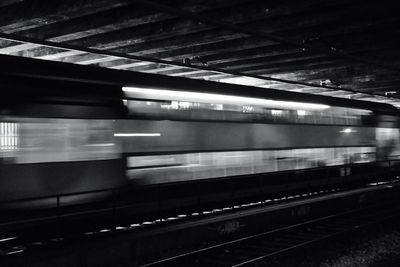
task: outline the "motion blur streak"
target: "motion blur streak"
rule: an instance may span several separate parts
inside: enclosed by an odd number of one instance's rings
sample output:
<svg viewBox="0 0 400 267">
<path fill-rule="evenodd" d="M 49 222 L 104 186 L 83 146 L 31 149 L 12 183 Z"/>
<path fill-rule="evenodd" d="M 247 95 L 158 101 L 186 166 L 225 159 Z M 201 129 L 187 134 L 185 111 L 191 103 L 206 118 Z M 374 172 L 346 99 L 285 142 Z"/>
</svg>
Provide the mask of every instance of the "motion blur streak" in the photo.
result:
<svg viewBox="0 0 400 267">
<path fill-rule="evenodd" d="M 161 134 L 159 133 L 115 133 L 114 136 L 117 137 L 148 137 L 161 136 Z"/>
<path fill-rule="evenodd" d="M 253 105 L 261 105 L 269 107 L 292 109 L 326 109 L 330 107 L 329 105 L 306 103 L 287 101 L 282 101 L 266 99 L 246 97 L 239 96 L 215 94 L 181 91 L 162 90 L 154 89 L 147 89 L 132 87 L 123 87 L 123 91 L 129 93 L 136 94 L 132 97 L 136 98 L 153 99 L 172 100 L 176 100 L 194 102 L 219 103 L 230 104 L 239 104 L 244 105 L 248 104 Z"/>
</svg>

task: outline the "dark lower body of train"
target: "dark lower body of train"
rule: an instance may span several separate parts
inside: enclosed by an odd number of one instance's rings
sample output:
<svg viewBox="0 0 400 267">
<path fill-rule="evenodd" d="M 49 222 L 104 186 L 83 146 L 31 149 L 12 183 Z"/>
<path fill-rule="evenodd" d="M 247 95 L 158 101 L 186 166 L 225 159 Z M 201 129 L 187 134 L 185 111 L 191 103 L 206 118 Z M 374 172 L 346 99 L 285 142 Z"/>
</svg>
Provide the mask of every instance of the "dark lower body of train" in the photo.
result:
<svg viewBox="0 0 400 267">
<path fill-rule="evenodd" d="M 23 207 L 39 207 L 47 198 L 55 200 L 54 205 L 69 205 L 88 202 L 102 197 L 107 190 L 133 189 L 126 194 L 153 201 L 164 197 L 179 206 L 194 201 L 203 202 L 252 196 L 266 197 L 277 192 L 308 191 L 355 183 L 367 183 L 374 179 L 384 179 L 385 160 L 396 159 L 400 154 L 399 113 L 397 109 L 387 104 L 310 95 L 269 89 L 129 72 L 7 56 L 3 55 L 0 70 L 0 87 L 11 95 L 0 99 L 0 207 L 17 207 L 18 200 L 24 199 L 28 201 Z"/>
</svg>

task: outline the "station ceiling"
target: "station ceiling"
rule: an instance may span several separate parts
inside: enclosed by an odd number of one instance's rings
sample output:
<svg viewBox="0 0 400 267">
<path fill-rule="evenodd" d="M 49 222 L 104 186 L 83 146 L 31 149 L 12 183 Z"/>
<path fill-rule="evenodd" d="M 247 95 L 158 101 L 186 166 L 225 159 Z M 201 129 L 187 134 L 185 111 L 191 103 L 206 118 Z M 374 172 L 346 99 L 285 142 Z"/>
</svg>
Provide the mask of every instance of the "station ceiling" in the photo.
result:
<svg viewBox="0 0 400 267">
<path fill-rule="evenodd" d="M 400 108 L 400 49 L 400 21 L 399 10 L 393 1 L 321 0 L 295 1 L 289 0 L 126 0 L 2 0 L 0 4 L 0 53 L 4 54 L 116 69 L 247 85 L 330 96 L 390 103 Z"/>
</svg>

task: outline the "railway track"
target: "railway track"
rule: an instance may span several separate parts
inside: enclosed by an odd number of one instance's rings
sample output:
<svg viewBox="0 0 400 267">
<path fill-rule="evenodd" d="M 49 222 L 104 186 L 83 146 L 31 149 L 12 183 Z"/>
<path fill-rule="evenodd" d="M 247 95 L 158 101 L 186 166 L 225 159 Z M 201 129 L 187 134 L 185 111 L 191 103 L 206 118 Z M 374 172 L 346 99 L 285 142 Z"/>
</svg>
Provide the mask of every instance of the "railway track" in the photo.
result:
<svg viewBox="0 0 400 267">
<path fill-rule="evenodd" d="M 90 258 L 90 252 L 94 250 L 97 259 L 99 246 L 105 249 L 104 242 L 112 246 L 128 247 L 129 256 L 137 266 L 244 266 L 267 259 L 272 256 L 284 253 L 305 245 L 350 231 L 356 228 L 372 224 L 400 213 L 400 209 L 386 207 L 382 208 L 383 203 L 398 201 L 399 182 L 397 180 L 390 183 L 384 183 L 347 191 L 334 190 L 330 192 L 317 192 L 307 195 L 302 195 L 240 205 L 228 208 L 177 216 L 162 220 L 134 223 L 125 220 L 111 223 L 107 228 L 92 226 L 90 231 L 75 231 L 65 224 L 62 232 L 47 231 L 43 232 L 38 230 L 21 232 L 20 235 L 0 235 L 0 265 L 13 266 L 25 266 L 20 264 L 33 259 L 41 264 L 44 257 L 49 257 L 47 251 L 51 251 L 51 257 L 59 259 L 65 257 L 63 250 L 76 251 L 77 263 L 83 258 Z M 240 232 L 227 235 L 219 232 L 232 222 L 241 225 Z M 169 242 L 184 234 L 192 237 L 179 243 L 182 251 L 171 249 L 176 247 Z M 135 247 L 158 248 L 147 252 L 141 248 L 139 253 L 131 249 Z M 266 232 L 257 233 L 255 229 L 270 229 Z M 220 237 L 225 239 L 225 243 L 217 244 Z M 232 239 L 235 234 L 241 238 L 236 240 Z M 201 243 L 202 249 L 194 250 Z M 214 244 L 204 248 L 205 243 Z M 287 226 L 290 219 L 293 225 Z M 335 206 L 337 211 L 329 210 Z M 286 226 L 277 229 L 281 224 Z M 354 211 L 349 211 L 351 205 Z M 293 224 L 302 220 L 302 223 Z"/>
<path fill-rule="evenodd" d="M 54 227 L 50 224 L 43 227 L 35 227 L 35 231 L 23 231 L 17 235 L 5 235 L 1 232 L 0 239 L 0 258 L 3 256 L 18 254 L 30 250 L 40 248 L 50 247 L 68 240 L 80 240 L 88 236 L 95 236 L 122 231 L 139 230 L 156 225 L 166 224 L 173 221 L 175 222 L 184 221 L 196 218 L 209 217 L 214 215 L 228 213 L 232 211 L 246 210 L 246 209 L 257 206 L 272 205 L 280 203 L 290 199 L 297 201 L 313 196 L 319 196 L 339 191 L 339 189 L 334 189 L 306 194 L 302 194 L 254 203 L 247 203 L 240 205 L 194 213 L 169 217 L 152 221 L 131 222 L 127 221 L 121 222 L 117 227 L 115 220 L 108 220 L 109 222 L 104 225 L 91 225 L 90 228 L 81 227 L 77 227 L 73 224 Z M 51 219 L 57 222 L 64 218 L 56 215 L 48 218 L 44 218 L 41 220 Z M 77 216 L 84 214 L 97 213 L 100 211 L 97 210 L 93 211 L 88 211 L 81 213 L 71 214 Z M 11 222 L 9 223 L 0 223 L 0 226 L 14 223 Z M 107 214 L 110 214 L 111 208 L 109 208 Z M 66 231 L 64 227 L 72 228 Z"/>
<path fill-rule="evenodd" d="M 376 206 L 358 210 L 350 211 L 336 215 L 328 216 L 281 228 L 249 236 L 228 242 L 204 248 L 198 250 L 153 262 L 141 265 L 143 267 L 170 266 L 230 266 L 234 267 L 249 266 L 265 261 L 275 256 L 294 251 L 295 250 L 318 242 L 343 235 L 362 228 L 372 226 L 394 218 L 400 215 L 400 208 L 387 206 Z"/>
</svg>

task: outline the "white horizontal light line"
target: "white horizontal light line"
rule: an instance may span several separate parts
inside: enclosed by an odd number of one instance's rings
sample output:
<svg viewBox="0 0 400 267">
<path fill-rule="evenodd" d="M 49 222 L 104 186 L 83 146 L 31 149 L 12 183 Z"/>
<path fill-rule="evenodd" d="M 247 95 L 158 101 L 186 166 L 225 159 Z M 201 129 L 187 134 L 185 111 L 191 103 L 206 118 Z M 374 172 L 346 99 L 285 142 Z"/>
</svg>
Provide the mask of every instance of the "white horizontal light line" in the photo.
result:
<svg viewBox="0 0 400 267">
<path fill-rule="evenodd" d="M 7 253 L 7 255 L 9 255 L 23 252 L 25 250 L 22 249 L 20 250 L 12 251 Z"/>
<path fill-rule="evenodd" d="M 117 137 L 150 137 L 161 136 L 161 134 L 159 133 L 114 133 L 114 136 Z"/>
<path fill-rule="evenodd" d="M 88 144 L 85 146 L 97 147 L 112 146 L 116 145 L 113 143 L 99 143 L 97 144 Z"/>
<path fill-rule="evenodd" d="M 221 104 L 227 103 L 232 103 L 242 105 L 261 105 L 278 108 L 297 109 L 317 109 L 317 110 L 330 108 L 329 105 L 310 103 L 288 101 L 284 101 L 267 99 L 246 97 L 238 96 L 195 92 L 152 89 L 139 88 L 133 87 L 123 87 L 122 90 L 127 93 L 138 94 L 134 97 L 146 99 L 171 100 L 176 100 L 192 102 L 200 102 L 213 103 L 217 102 Z"/>
<path fill-rule="evenodd" d="M 0 242 L 5 242 L 11 240 L 16 239 L 16 237 L 8 237 L 10 238 L 6 238 L 0 239 Z"/>
<path fill-rule="evenodd" d="M 342 130 L 341 129 L 340 133 L 349 133 L 358 132 L 355 130 L 350 128 L 346 128 Z"/>
</svg>

